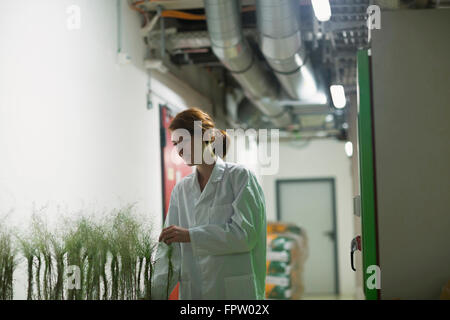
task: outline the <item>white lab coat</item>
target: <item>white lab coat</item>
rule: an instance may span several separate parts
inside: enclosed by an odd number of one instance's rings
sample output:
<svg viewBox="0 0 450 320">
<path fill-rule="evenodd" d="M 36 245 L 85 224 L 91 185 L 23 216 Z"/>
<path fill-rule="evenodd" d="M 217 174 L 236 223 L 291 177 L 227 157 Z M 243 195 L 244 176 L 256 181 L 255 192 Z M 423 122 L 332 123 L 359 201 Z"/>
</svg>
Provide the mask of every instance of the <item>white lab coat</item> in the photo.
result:
<svg viewBox="0 0 450 320">
<path fill-rule="evenodd" d="M 180 299 L 198 299 L 217 300 L 234 299 L 263 300 L 265 295 L 266 257 L 266 217 L 264 196 L 261 188 L 252 172 L 242 166 L 224 162 L 218 158 L 209 180 L 203 191 L 200 191 L 196 172 L 186 177 L 176 185 L 172 192 L 168 215 L 164 227 L 174 225 L 189 229 L 191 243 L 172 243 L 172 254 L 173 276 L 168 286 L 168 246 L 163 242 L 159 243 L 152 286 L 152 299 L 166 299 L 179 281 L 180 283 Z"/>
</svg>

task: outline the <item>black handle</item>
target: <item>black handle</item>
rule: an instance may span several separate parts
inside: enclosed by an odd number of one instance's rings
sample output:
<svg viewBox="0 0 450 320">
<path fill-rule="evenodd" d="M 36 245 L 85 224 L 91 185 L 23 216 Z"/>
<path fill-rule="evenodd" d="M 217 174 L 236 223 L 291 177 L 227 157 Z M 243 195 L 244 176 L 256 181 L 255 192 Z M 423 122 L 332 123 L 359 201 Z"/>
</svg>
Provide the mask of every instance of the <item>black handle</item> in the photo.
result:
<svg viewBox="0 0 450 320">
<path fill-rule="evenodd" d="M 351 240 L 351 267 L 353 271 L 356 271 L 356 269 L 354 266 L 354 252 L 359 251 L 361 251 L 361 238 L 362 237 L 358 236 Z"/>
<path fill-rule="evenodd" d="M 325 235 L 331 239 L 331 240 L 335 241 L 336 239 L 336 233 L 333 231 L 325 231 L 324 234 Z"/>
<path fill-rule="evenodd" d="M 351 266 L 352 270 L 356 272 L 356 270 L 354 266 L 354 251 L 352 251 L 351 254 Z"/>
</svg>

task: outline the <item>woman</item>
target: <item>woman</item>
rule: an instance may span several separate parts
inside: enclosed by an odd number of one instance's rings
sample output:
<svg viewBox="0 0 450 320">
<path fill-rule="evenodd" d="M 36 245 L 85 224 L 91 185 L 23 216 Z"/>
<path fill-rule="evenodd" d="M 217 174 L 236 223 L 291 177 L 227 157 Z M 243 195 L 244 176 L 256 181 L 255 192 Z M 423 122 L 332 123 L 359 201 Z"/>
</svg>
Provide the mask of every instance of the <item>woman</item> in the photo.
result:
<svg viewBox="0 0 450 320">
<path fill-rule="evenodd" d="M 220 139 L 226 139 L 226 133 L 215 128 L 215 124 L 209 115 L 199 109 L 191 108 L 177 115 L 169 127 L 172 140 L 179 154 L 188 165 L 192 166 L 196 163 L 193 154 L 195 134 L 208 135 L 205 142 L 200 136 L 202 157 L 196 166 L 196 171 L 179 182 L 172 191 L 168 214 L 163 231 L 160 236 L 152 288 L 152 299 L 165 299 L 180 281 L 180 299 L 264 299 L 265 293 L 266 258 L 266 222 L 264 194 L 253 173 L 242 166 L 224 162 L 218 155 L 226 154 L 226 143 L 219 143 Z M 189 133 L 180 136 L 179 131 Z M 171 268 L 169 264 L 169 254 L 171 258 Z"/>
</svg>

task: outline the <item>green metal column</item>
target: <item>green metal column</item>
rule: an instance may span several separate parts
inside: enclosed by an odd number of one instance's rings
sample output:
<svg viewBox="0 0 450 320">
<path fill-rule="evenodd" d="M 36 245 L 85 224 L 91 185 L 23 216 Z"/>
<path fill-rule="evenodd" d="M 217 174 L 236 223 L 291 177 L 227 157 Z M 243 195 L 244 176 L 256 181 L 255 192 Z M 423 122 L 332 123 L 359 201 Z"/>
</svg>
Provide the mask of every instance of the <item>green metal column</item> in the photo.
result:
<svg viewBox="0 0 450 320">
<path fill-rule="evenodd" d="M 359 133 L 360 171 L 361 197 L 362 245 L 363 271 L 364 287 L 365 295 L 367 300 L 375 300 L 379 299 L 378 289 L 367 289 L 367 279 L 371 276 L 367 272 L 367 268 L 372 265 L 378 265 L 377 258 L 377 247 L 375 193 L 374 149 L 373 140 L 373 131 L 372 112 L 370 59 L 368 50 L 360 50 L 358 53 L 358 87 L 359 93 L 358 97 L 359 109 L 358 119 Z"/>
</svg>

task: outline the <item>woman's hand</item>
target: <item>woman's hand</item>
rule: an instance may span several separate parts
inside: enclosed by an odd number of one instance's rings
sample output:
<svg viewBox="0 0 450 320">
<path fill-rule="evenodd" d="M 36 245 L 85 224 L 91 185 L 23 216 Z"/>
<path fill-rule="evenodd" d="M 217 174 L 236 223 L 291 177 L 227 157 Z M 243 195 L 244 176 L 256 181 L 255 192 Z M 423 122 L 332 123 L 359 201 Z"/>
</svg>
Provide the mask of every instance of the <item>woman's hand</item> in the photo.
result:
<svg viewBox="0 0 450 320">
<path fill-rule="evenodd" d="M 175 242 L 190 242 L 190 239 L 189 230 L 176 226 L 170 226 L 170 227 L 163 229 L 161 233 L 159 238 L 159 242 L 163 241 L 168 245 Z"/>
</svg>

